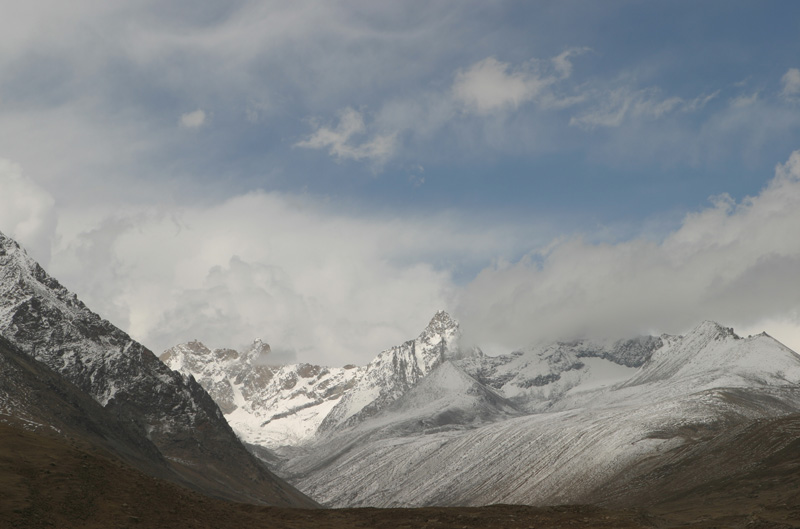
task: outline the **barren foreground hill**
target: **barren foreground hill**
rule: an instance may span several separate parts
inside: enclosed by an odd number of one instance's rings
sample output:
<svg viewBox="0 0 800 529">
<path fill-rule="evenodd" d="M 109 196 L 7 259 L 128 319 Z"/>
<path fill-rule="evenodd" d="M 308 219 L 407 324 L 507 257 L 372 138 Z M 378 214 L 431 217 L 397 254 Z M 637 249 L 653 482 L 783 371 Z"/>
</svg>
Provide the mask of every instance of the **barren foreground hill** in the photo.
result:
<svg viewBox="0 0 800 529">
<path fill-rule="evenodd" d="M 690 527 L 775 528 L 800 527 L 800 415 L 755 424 L 734 439 L 745 451 L 755 442 L 792 434 L 797 439 L 761 460 L 742 465 L 742 472 L 737 477 L 690 487 L 692 468 L 664 469 L 663 499 L 643 501 L 643 508 L 609 509 L 593 506 L 530 507 L 515 505 L 406 509 L 293 509 L 256 506 L 214 499 L 139 472 L 103 450 L 80 439 L 65 439 L 42 428 L 31 432 L 31 426 L 5 416 L 0 424 L 0 528 L 88 528 L 237 529 L 442 528 L 475 529 L 575 527 L 598 528 Z M 732 445 L 717 455 L 721 458 L 737 458 Z"/>
<path fill-rule="evenodd" d="M 575 523 L 574 527 L 625 528 L 644 527 L 641 516 L 631 512 L 609 511 L 595 507 L 579 507 L 534 508 L 522 506 L 494 506 L 483 508 L 355 509 L 336 510 L 271 508 L 223 501 L 207 497 L 163 480 L 146 476 L 112 457 L 77 440 L 66 441 L 62 438 L 45 433 L 28 431 L 19 424 L 0 424 L 0 528 L 132 528 L 187 529 L 254 528 L 272 529 L 417 528 L 505 528 L 554 527 Z"/>
</svg>

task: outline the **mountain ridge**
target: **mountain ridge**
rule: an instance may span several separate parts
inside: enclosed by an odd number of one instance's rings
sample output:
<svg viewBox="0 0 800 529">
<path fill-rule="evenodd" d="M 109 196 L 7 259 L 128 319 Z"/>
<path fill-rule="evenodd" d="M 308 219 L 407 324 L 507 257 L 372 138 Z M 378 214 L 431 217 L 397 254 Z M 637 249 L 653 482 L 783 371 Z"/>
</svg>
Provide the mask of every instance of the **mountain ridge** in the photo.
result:
<svg viewBox="0 0 800 529">
<path fill-rule="evenodd" d="M 0 334 L 26 354 L 39 361 L 89 395 L 109 413 L 128 423 L 153 442 L 181 478 L 210 494 L 226 498 L 282 505 L 316 505 L 272 474 L 241 445 L 216 404 L 202 387 L 190 376 L 183 376 L 167 368 L 153 353 L 86 307 L 76 296 L 51 277 L 14 241 L 0 233 Z"/>
</svg>

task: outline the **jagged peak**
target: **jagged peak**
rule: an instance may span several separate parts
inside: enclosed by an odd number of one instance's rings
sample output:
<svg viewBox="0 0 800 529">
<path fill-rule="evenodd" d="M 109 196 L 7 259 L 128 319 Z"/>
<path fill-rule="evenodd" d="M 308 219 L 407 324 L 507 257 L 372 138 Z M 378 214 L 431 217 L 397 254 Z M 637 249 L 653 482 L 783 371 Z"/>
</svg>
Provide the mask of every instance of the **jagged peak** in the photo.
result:
<svg viewBox="0 0 800 529">
<path fill-rule="evenodd" d="M 26 250 L 16 241 L 0 232 L 0 255 L 5 254 L 11 254 L 17 257 L 18 260 L 23 262 L 28 268 L 33 268 L 34 264 L 38 266 L 32 258 L 28 254 Z"/>
<path fill-rule="evenodd" d="M 458 321 L 452 318 L 449 313 L 444 310 L 438 310 L 427 325 L 426 329 L 435 332 L 439 334 L 447 330 L 453 329 L 457 329 L 459 325 Z"/>
<path fill-rule="evenodd" d="M 722 338 L 729 337 L 736 339 L 740 338 L 734 331 L 732 327 L 726 327 L 712 320 L 706 320 L 702 322 L 686 335 L 687 338 L 694 336 L 704 336 L 722 339 Z"/>
</svg>

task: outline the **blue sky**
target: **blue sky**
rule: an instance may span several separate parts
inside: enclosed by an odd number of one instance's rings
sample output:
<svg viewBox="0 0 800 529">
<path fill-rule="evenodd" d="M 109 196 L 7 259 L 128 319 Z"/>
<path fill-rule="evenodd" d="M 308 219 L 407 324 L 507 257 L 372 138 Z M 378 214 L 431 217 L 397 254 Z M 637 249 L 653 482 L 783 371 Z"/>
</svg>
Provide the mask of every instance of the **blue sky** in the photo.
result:
<svg viewBox="0 0 800 529">
<path fill-rule="evenodd" d="M 466 339 L 497 351 L 576 333 L 682 332 L 704 319 L 716 319 L 745 331 L 766 329 L 794 347 L 800 346 L 800 292 L 792 285 L 800 255 L 790 231 L 799 226 L 793 201 L 793 154 L 800 146 L 800 7 L 796 2 L 341 2 L 279 1 L 58 2 L 43 0 L 4 6 L 0 38 L 0 230 L 19 239 L 51 271 L 101 313 L 156 350 L 197 337 L 212 346 L 239 346 L 259 336 L 289 357 L 325 363 L 364 362 L 383 348 L 414 336 L 437 308 L 447 308 L 462 320 Z"/>
</svg>

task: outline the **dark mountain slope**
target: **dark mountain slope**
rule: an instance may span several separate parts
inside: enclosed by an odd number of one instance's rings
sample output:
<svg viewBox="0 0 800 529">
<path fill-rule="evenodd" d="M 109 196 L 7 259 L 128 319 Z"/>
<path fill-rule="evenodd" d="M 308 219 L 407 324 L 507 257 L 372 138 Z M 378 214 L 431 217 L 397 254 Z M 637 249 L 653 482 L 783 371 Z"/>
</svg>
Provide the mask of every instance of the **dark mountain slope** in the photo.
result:
<svg viewBox="0 0 800 529">
<path fill-rule="evenodd" d="M 314 506 L 313 502 L 274 475 L 246 450 L 230 428 L 216 404 L 192 377 L 185 378 L 169 369 L 148 350 L 117 328 L 91 311 L 74 295 L 52 278 L 12 240 L 0 234 L 0 334 L 25 353 L 46 365 L 92 397 L 111 414 L 151 440 L 180 476 L 208 494 L 241 501 L 290 506 Z"/>
</svg>

